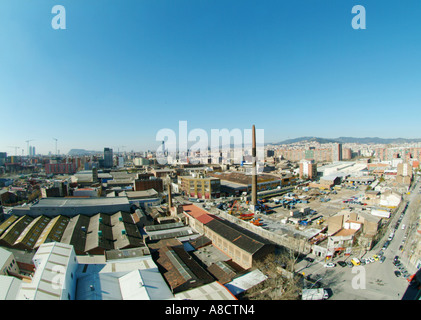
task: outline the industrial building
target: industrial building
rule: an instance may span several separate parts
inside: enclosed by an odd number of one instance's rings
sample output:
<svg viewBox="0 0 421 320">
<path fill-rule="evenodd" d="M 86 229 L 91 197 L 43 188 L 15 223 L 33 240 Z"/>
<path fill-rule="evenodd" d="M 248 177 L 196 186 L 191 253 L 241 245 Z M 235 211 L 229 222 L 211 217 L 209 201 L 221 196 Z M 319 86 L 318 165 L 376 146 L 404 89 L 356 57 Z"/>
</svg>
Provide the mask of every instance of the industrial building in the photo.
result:
<svg viewBox="0 0 421 320">
<path fill-rule="evenodd" d="M 199 177 L 189 176 L 180 176 L 179 179 L 180 190 L 186 195 L 191 198 L 206 199 L 214 199 L 220 197 L 220 179 L 213 177 L 197 176 Z"/>
<path fill-rule="evenodd" d="M 205 236 L 212 240 L 212 243 L 223 252 L 233 259 L 232 260 L 244 269 L 248 269 L 253 266 L 253 262 L 262 258 L 269 254 L 274 252 L 274 245 L 268 241 L 246 230 L 224 220 L 214 219 L 205 224 Z"/>
<path fill-rule="evenodd" d="M 232 259 L 232 261 L 244 269 L 250 269 L 253 265 L 253 261 L 257 260 L 274 251 L 274 245 L 267 240 L 253 233 L 227 221 L 209 214 L 205 210 L 201 209 L 194 205 L 184 205 L 183 211 L 187 221 L 192 228 L 201 232 L 204 236 L 212 241 L 212 244 Z"/>
<path fill-rule="evenodd" d="M 205 270 L 181 247 L 163 247 L 158 250 L 157 263 L 160 270 L 170 287 L 172 292 L 176 293 L 198 287 L 204 284 L 207 284 L 215 281 L 213 277 Z"/>
<path fill-rule="evenodd" d="M 221 194 L 226 196 L 233 195 L 240 195 L 244 192 L 250 193 L 252 189 L 252 175 L 248 175 L 244 173 L 240 172 L 226 172 L 222 173 L 216 172 L 209 175 L 220 179 L 221 187 Z M 278 176 L 270 174 L 256 174 L 257 184 L 257 192 L 268 190 L 275 189 L 279 187 L 287 186 L 294 183 L 295 179 L 292 175 Z"/>
<path fill-rule="evenodd" d="M 154 188 L 142 191 L 125 191 L 125 193 L 130 203 L 131 204 L 135 204 L 143 208 L 145 208 L 151 206 L 159 206 L 162 202 L 162 198 L 156 190 Z"/>
<path fill-rule="evenodd" d="M 61 215 L 53 218 L 45 216 L 39 216 L 35 218 L 30 216 L 26 216 L 18 217 L 13 215 L 0 225 L 0 245 L 11 248 L 31 251 L 40 247 L 42 244 L 52 242 L 59 242 L 72 245 L 77 254 L 102 254 L 107 250 L 144 247 L 143 238 L 136 223 L 135 214 L 120 211 L 112 215 L 100 213 L 92 216 L 80 215 L 69 217 Z"/>
<path fill-rule="evenodd" d="M 19 267 L 12 252 L 0 247 L 0 275 L 19 274 Z"/>
<path fill-rule="evenodd" d="M 160 193 L 163 192 L 163 180 L 160 178 L 144 177 L 140 176 L 140 178 L 134 180 L 134 182 L 132 183 L 134 187 L 134 191 L 143 191 L 151 189 L 153 189 Z"/>
<path fill-rule="evenodd" d="M 106 255 L 102 261 L 93 260 L 85 256 L 77 256 L 72 246 L 62 243 L 52 242 L 40 246 L 33 258 L 35 268 L 33 276 L 22 280 L 9 276 L 0 276 L 0 297 L 12 300 L 157 300 L 174 299 L 174 296 L 158 269 L 151 256 L 138 251 L 124 250 L 113 251 L 110 256 Z"/>
<path fill-rule="evenodd" d="M 56 242 L 52 242 L 47 244 L 43 244 L 37 251 L 33 258 L 34 264 L 36 268 L 35 274 L 30 281 L 23 281 L 19 291 L 15 300 L 71 300 L 75 299 L 74 290 L 76 282 L 76 271 L 78 264 L 75 253 L 72 246 Z"/>
<path fill-rule="evenodd" d="M 120 211 L 130 212 L 130 204 L 127 197 L 109 197 L 104 198 L 48 198 L 40 199 L 38 203 L 29 207 L 13 208 L 13 214 L 20 216 L 25 215 L 35 217 L 42 215 L 50 217 L 55 217 L 59 215 L 65 215 L 70 217 L 81 214 L 91 216 L 101 212 L 101 213 L 110 214 Z"/>
</svg>

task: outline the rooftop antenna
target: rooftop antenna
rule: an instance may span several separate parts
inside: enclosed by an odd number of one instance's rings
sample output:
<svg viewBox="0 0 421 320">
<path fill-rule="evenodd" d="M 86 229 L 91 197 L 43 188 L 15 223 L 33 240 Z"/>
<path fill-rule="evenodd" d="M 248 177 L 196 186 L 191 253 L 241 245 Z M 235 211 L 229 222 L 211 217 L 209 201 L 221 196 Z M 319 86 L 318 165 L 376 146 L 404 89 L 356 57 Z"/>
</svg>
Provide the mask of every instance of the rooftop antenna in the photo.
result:
<svg viewBox="0 0 421 320">
<path fill-rule="evenodd" d="M 120 155 L 120 153 L 119 149 L 121 148 L 125 148 L 127 146 L 113 146 L 113 148 L 117 148 L 118 151 L 117 154 Z"/>
</svg>

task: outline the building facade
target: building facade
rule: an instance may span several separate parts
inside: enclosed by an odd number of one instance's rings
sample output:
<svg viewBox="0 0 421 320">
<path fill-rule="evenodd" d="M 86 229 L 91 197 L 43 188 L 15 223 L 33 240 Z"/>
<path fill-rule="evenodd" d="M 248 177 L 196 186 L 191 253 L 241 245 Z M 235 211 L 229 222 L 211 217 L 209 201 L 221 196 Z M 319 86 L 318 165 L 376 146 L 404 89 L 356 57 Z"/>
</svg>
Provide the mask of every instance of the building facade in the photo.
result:
<svg viewBox="0 0 421 320">
<path fill-rule="evenodd" d="M 109 148 L 104 148 L 104 167 L 107 168 L 112 168 L 113 166 L 113 149 Z"/>
<path fill-rule="evenodd" d="M 179 185 L 181 186 L 180 190 L 189 197 L 201 199 L 212 199 L 220 197 L 220 189 L 221 185 L 220 183 L 220 179 L 212 177 L 198 177 L 186 176 L 182 176 L 178 178 L 180 182 Z"/>
<path fill-rule="evenodd" d="M 300 179 L 306 179 L 315 180 L 317 177 L 317 165 L 314 160 L 302 160 L 300 163 L 299 171 L 299 175 Z"/>
</svg>

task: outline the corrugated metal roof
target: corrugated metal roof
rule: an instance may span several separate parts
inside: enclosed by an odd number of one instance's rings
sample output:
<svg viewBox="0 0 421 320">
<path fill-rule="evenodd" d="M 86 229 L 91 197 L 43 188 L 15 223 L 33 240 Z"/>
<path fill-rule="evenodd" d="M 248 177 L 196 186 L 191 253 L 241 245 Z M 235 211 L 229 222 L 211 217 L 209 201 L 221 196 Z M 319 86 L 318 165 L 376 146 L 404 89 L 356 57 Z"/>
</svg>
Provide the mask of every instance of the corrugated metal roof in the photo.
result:
<svg viewBox="0 0 421 320">
<path fill-rule="evenodd" d="M 224 286 L 217 282 L 213 282 L 208 284 L 203 285 L 197 288 L 192 289 L 175 294 L 175 299 L 186 300 L 237 300 L 233 294 Z"/>
<path fill-rule="evenodd" d="M 23 282 L 19 293 L 17 297 L 18 300 L 23 300 L 27 299 L 32 300 L 61 300 L 63 291 L 65 288 L 63 287 L 64 283 L 56 279 L 61 274 L 65 277 L 66 272 L 72 272 L 68 268 L 71 256 L 74 255 L 73 247 L 61 243 L 53 242 L 51 243 L 41 245 L 37 252 L 33 258 L 36 267 L 36 271 L 31 282 Z"/>
<path fill-rule="evenodd" d="M 8 300 L 16 300 L 16 297 L 19 291 L 22 281 L 22 280 L 16 278 L 11 276 L 0 275 L 0 299 L 1 301 Z"/>
<path fill-rule="evenodd" d="M 267 242 L 257 240 L 250 237 L 244 233 L 219 220 L 214 219 L 205 225 L 210 229 L 215 232 L 219 235 L 245 251 L 253 254 L 263 247 Z"/>
<path fill-rule="evenodd" d="M 144 229 L 146 232 L 150 232 L 154 231 L 170 229 L 181 227 L 184 227 L 184 223 L 182 222 L 177 222 L 175 223 L 170 223 L 154 225 L 145 226 Z"/>
<path fill-rule="evenodd" d="M 224 285 L 233 295 L 237 295 L 244 291 L 249 289 L 263 281 L 267 279 L 267 275 L 266 277 L 260 270 L 256 269 L 252 271 L 235 279 L 232 281 Z"/>
<path fill-rule="evenodd" d="M 16 221 L 1 235 L 0 239 L 0 243 L 1 243 L 8 246 L 12 246 L 20 235 L 28 226 L 28 225 L 35 219 L 26 215 L 21 217 Z"/>
<path fill-rule="evenodd" d="M 158 300 L 173 299 L 172 293 L 152 259 L 153 258 L 146 258 L 136 259 L 130 262 L 114 262 L 103 265 L 89 265 L 89 272 L 84 276 L 79 277 L 77 286 L 76 299 L 81 300 Z"/>
</svg>

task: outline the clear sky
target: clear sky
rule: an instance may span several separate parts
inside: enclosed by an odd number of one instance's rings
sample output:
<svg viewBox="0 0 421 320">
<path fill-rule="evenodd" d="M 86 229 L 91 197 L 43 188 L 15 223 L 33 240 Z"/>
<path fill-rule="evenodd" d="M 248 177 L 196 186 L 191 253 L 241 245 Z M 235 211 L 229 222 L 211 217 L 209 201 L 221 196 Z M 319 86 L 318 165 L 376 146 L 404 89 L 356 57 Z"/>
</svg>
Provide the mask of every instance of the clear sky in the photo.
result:
<svg viewBox="0 0 421 320">
<path fill-rule="evenodd" d="M 421 100 L 421 2 L 417 0 L 393 1 L 381 0 L 150 0 L 0 0 L 0 150 L 15 154 L 15 145 L 26 151 L 26 139 L 41 153 L 55 152 L 55 137 L 62 154 L 73 148 L 100 150 L 107 146 L 126 151 L 155 150 L 159 144 L 154 138 L 160 129 L 169 128 L 178 132 L 178 121 L 187 120 L 189 129 L 249 129 L 254 124 L 265 131 L 265 143 L 304 136 L 334 138 L 339 136 L 420 138 Z M 53 5 L 62 4 L 66 10 L 66 30 L 54 30 L 51 25 Z M 363 5 L 366 10 L 366 30 L 354 30 L 351 26 L 353 5 Z"/>
</svg>

